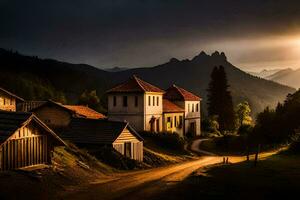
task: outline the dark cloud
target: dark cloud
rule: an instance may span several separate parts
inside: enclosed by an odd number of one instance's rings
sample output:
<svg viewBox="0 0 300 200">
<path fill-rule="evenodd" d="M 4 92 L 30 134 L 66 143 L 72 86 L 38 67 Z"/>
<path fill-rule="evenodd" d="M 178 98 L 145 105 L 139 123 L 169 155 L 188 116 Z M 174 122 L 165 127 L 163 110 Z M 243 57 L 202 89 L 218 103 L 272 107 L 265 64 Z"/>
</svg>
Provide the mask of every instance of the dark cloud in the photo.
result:
<svg viewBox="0 0 300 200">
<path fill-rule="evenodd" d="M 174 56 L 180 57 L 191 56 L 204 48 L 210 49 L 209 44 L 218 41 L 232 40 L 236 38 L 258 37 L 286 33 L 298 30 L 300 15 L 300 1 L 268 0 L 239 0 L 226 0 L 222 1 L 216 0 L 205 1 L 197 0 L 113 0 L 91 0 L 87 1 L 71 0 L 47 0 L 39 1 L 29 0 L 25 1 L 3 0 L 0 3 L 0 22 L 1 26 L 0 37 L 0 43 L 2 47 L 16 49 L 22 52 L 47 57 L 51 57 L 72 62 L 83 62 L 98 66 L 149 66 L 163 62 Z M 219 45 L 220 50 L 227 47 Z"/>
</svg>

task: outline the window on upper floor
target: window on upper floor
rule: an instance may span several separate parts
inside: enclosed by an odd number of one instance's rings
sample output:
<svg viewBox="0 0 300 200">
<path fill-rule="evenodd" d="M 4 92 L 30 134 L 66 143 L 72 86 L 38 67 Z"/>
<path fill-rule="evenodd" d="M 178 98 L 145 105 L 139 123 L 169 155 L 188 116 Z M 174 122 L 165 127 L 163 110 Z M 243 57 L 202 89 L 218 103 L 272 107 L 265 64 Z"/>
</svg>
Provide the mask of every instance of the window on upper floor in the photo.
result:
<svg viewBox="0 0 300 200">
<path fill-rule="evenodd" d="M 123 96 L 123 107 L 127 107 L 128 105 L 128 97 L 127 96 Z"/>
<path fill-rule="evenodd" d="M 135 96 L 135 107 L 138 107 L 138 96 Z"/>
<path fill-rule="evenodd" d="M 148 106 L 151 106 L 151 96 L 148 96 Z"/>
<path fill-rule="evenodd" d="M 152 101 L 154 107 L 155 105 L 155 96 L 153 96 L 153 103 Z"/>
<path fill-rule="evenodd" d="M 174 126 L 177 127 L 177 116 L 174 116 Z"/>
<path fill-rule="evenodd" d="M 159 97 L 157 97 L 157 106 L 159 106 Z"/>
<path fill-rule="evenodd" d="M 194 104 L 192 104 L 192 112 L 194 112 Z"/>
<path fill-rule="evenodd" d="M 196 112 L 199 112 L 199 103 L 197 103 L 196 106 Z"/>
<path fill-rule="evenodd" d="M 116 96 L 113 96 L 113 106 L 115 107 L 117 104 L 117 100 Z"/>
</svg>

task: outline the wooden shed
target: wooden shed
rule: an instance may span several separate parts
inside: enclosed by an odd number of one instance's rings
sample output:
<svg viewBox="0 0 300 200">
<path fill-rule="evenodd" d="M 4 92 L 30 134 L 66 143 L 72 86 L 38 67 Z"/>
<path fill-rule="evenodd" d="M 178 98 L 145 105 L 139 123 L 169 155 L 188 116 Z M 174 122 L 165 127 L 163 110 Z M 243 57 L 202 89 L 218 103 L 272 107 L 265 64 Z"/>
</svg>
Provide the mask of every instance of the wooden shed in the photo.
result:
<svg viewBox="0 0 300 200">
<path fill-rule="evenodd" d="M 16 111 L 17 103 L 22 102 L 25 100 L 12 93 L 0 87 L 0 110 L 11 111 Z"/>
<path fill-rule="evenodd" d="M 92 145 L 100 148 L 105 145 L 111 146 L 123 155 L 132 159 L 140 161 L 143 161 L 143 138 L 130 126 L 128 122 L 124 122 L 104 120 L 100 120 L 79 118 L 74 118 L 71 122 L 69 127 L 64 131 L 59 134 L 64 140 L 68 140 L 78 145 Z"/>
<path fill-rule="evenodd" d="M 54 146 L 65 145 L 65 143 L 50 129 L 32 113 L 0 111 L 0 171 L 20 168 L 30 166 L 41 164 L 47 164 L 51 163 L 51 156 Z"/>
</svg>

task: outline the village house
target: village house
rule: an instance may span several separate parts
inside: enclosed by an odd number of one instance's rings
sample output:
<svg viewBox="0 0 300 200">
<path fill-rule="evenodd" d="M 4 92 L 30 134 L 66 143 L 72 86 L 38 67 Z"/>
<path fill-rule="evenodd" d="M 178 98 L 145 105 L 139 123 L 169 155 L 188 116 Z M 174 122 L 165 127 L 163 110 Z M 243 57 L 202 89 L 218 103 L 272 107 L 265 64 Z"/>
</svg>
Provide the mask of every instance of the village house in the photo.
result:
<svg viewBox="0 0 300 200">
<path fill-rule="evenodd" d="M 19 102 L 23 102 L 24 100 L 16 95 L 0 87 L 0 110 L 11 111 L 16 111 L 18 101 Z"/>
<path fill-rule="evenodd" d="M 78 118 L 99 119 L 104 119 L 106 118 L 103 114 L 99 113 L 92 109 L 86 106 L 78 105 L 65 105 L 50 100 L 45 103 L 44 103 L 30 111 L 31 112 L 35 113 L 35 115 L 50 127 L 54 129 L 57 129 L 67 127 L 70 123 L 73 118 Z"/>
<path fill-rule="evenodd" d="M 15 169 L 20 168 L 42 164 L 50 164 L 51 162 L 52 152 L 55 146 L 60 146 L 65 144 L 58 136 L 32 113 L 16 112 L 0 111 L 0 171 Z"/>
<path fill-rule="evenodd" d="M 164 95 L 164 99 L 166 99 L 172 102 L 181 108 L 184 109 L 184 120 L 183 125 L 185 134 L 191 134 L 191 136 L 197 136 L 201 135 L 201 115 L 200 108 L 201 98 L 194 94 L 182 88 L 175 85 L 172 85 L 171 87 L 167 89 L 165 94 Z"/>
<path fill-rule="evenodd" d="M 184 89 L 174 85 L 168 88 L 166 92 L 159 88 L 146 82 L 135 76 L 133 76 L 127 81 L 107 91 L 108 97 L 108 119 L 128 121 L 137 131 L 166 132 L 175 132 L 182 136 L 185 136 L 189 134 L 192 136 L 196 136 L 201 134 L 201 129 L 200 106 L 201 98 Z"/>
<path fill-rule="evenodd" d="M 73 118 L 69 126 L 66 130 L 61 132 L 61 137 L 65 140 L 71 141 L 80 147 L 83 147 L 92 153 L 97 153 L 100 149 L 100 147 L 106 146 L 110 146 L 120 153 L 126 157 L 139 161 L 143 161 L 143 138 L 130 126 L 128 122 L 124 122 L 103 120 L 80 118 Z"/>
<path fill-rule="evenodd" d="M 133 76 L 127 81 L 107 91 L 108 97 L 108 118 L 114 120 L 121 120 L 129 122 L 133 126 L 135 130 L 140 131 L 144 131 L 161 132 L 163 129 L 163 107 L 162 103 L 164 91 L 155 86 L 148 83 L 142 80 L 135 76 Z"/>
</svg>

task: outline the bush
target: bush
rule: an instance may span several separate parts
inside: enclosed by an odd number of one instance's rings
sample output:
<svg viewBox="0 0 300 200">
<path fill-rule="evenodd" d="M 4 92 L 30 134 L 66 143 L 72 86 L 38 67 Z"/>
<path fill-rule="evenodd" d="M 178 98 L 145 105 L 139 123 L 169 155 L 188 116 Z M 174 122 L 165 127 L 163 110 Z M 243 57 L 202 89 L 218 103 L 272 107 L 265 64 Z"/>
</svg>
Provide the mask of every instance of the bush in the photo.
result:
<svg viewBox="0 0 300 200">
<path fill-rule="evenodd" d="M 148 139 L 146 138 L 151 139 L 158 145 L 165 148 L 172 150 L 180 151 L 184 151 L 186 142 L 185 138 L 181 137 L 176 133 L 158 133 L 146 132 L 142 132 L 141 135 L 143 137 L 147 140 Z"/>
<path fill-rule="evenodd" d="M 240 126 L 238 130 L 238 134 L 242 136 L 246 136 L 252 133 L 253 129 L 253 126 L 246 124 L 244 124 Z"/>
</svg>

